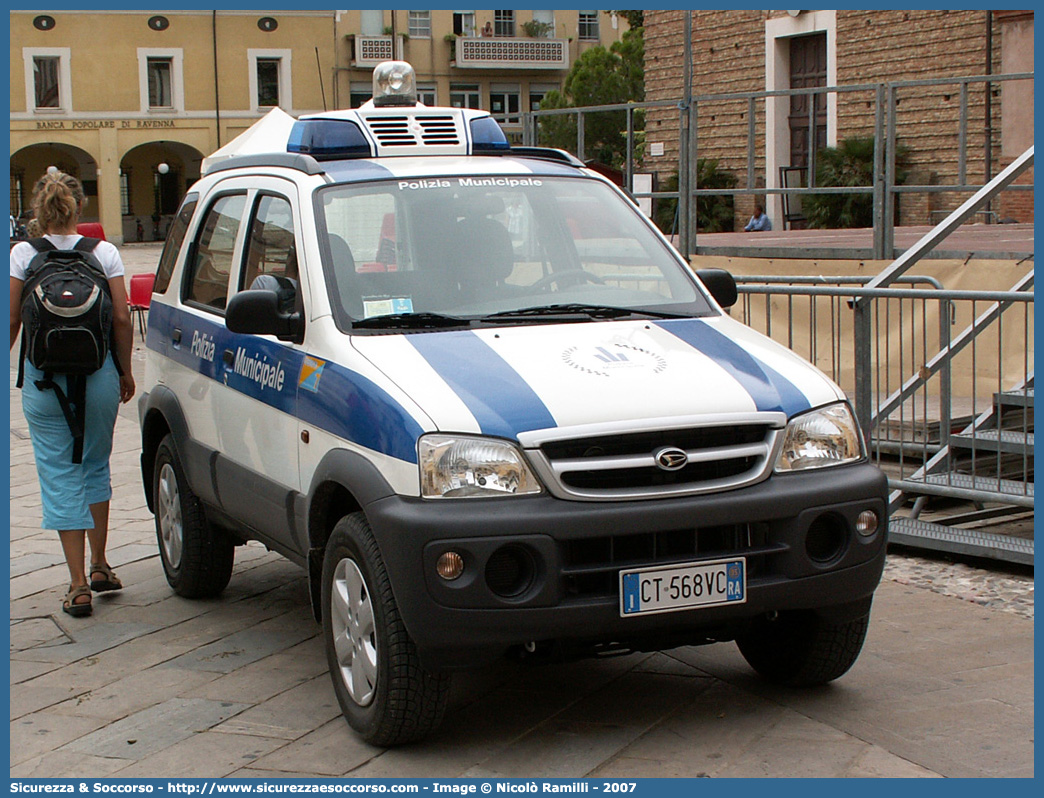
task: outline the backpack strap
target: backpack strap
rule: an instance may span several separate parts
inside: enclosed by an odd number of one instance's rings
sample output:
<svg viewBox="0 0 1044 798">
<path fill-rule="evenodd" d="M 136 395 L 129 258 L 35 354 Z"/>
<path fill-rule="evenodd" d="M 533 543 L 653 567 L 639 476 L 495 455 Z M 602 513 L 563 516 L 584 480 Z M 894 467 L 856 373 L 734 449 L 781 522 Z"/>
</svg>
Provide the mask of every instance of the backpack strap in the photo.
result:
<svg viewBox="0 0 1044 798">
<path fill-rule="evenodd" d="M 24 329 L 20 337 L 20 353 L 19 357 L 17 378 L 16 383 L 16 387 L 20 389 L 23 387 L 24 379 L 24 365 L 27 349 L 26 333 Z"/>
<path fill-rule="evenodd" d="M 96 247 L 100 244 L 101 240 L 96 238 L 83 237 L 73 246 L 73 250 L 85 253 L 92 253 Z"/>
<path fill-rule="evenodd" d="M 35 386 L 40 390 L 54 390 L 58 401 L 73 438 L 72 463 L 77 464 L 82 462 L 84 439 L 86 392 L 86 375 L 66 375 L 68 393 L 64 392 L 54 379 L 54 375 L 48 372 L 43 375 L 43 379 L 35 382 Z"/>
<path fill-rule="evenodd" d="M 58 251 L 58 248 L 49 240 L 40 236 L 40 238 L 28 239 L 28 243 L 32 246 L 39 252 Z"/>
<path fill-rule="evenodd" d="M 23 330 L 21 336 L 19 363 L 16 385 L 17 388 L 22 388 L 24 381 L 24 363 L 27 350 L 26 332 Z M 54 251 L 57 251 L 57 247 L 46 238 L 40 237 L 39 238 L 27 239 L 27 241 L 38 253 Z"/>
</svg>

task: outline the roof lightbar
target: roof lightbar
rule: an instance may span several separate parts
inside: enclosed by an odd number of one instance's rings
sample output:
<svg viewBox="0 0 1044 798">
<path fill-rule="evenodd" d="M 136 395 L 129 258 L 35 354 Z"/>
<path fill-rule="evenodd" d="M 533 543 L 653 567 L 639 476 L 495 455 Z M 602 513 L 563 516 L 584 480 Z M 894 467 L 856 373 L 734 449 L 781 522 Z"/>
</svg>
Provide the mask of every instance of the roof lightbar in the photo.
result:
<svg viewBox="0 0 1044 798">
<path fill-rule="evenodd" d="M 288 139 L 287 152 L 309 155 L 319 161 L 355 158 L 367 158 L 373 155 L 371 145 L 358 125 L 354 121 L 334 119 L 305 119 L 295 122 Z"/>
</svg>

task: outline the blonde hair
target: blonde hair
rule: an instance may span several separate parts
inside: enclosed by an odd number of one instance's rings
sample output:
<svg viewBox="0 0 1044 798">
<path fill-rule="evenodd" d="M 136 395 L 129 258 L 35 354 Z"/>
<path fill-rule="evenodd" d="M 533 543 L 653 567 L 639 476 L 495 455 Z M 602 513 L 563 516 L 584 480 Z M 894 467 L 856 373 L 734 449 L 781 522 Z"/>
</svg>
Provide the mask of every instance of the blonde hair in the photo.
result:
<svg viewBox="0 0 1044 798">
<path fill-rule="evenodd" d="M 75 177 L 60 171 L 47 172 L 38 180 L 35 186 L 31 204 L 42 233 L 65 230 L 77 219 L 85 197 L 82 185 Z"/>
</svg>

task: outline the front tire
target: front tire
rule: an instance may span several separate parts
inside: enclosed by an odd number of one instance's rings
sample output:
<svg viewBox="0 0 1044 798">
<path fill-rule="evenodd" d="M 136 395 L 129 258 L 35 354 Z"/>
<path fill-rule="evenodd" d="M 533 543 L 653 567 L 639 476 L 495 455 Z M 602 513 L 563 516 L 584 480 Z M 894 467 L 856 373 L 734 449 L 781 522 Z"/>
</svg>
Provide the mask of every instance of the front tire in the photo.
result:
<svg viewBox="0 0 1044 798">
<path fill-rule="evenodd" d="M 172 436 L 167 434 L 157 449 L 153 473 L 153 503 L 160 557 L 168 583 L 178 595 L 188 598 L 216 597 L 227 586 L 232 574 L 234 558 L 234 544 L 230 538 L 207 523 L 202 504 L 187 482 Z"/>
<path fill-rule="evenodd" d="M 786 686 L 805 687 L 821 685 L 838 678 L 848 671 L 859 656 L 868 629 L 869 614 L 848 622 L 831 623 L 809 611 L 781 613 L 775 620 L 761 619 L 755 622 L 749 632 L 737 638 L 737 644 L 741 653 L 753 669 L 768 681 Z"/>
<path fill-rule="evenodd" d="M 380 552 L 364 513 L 355 513 L 341 519 L 334 528 L 325 551 L 322 580 L 323 633 L 330 673 L 340 706 L 349 725 L 369 743 L 380 746 L 390 746 L 422 739 L 435 729 L 442 720 L 448 696 L 450 677 L 428 672 L 422 667 L 415 647 L 402 622 Z"/>
</svg>

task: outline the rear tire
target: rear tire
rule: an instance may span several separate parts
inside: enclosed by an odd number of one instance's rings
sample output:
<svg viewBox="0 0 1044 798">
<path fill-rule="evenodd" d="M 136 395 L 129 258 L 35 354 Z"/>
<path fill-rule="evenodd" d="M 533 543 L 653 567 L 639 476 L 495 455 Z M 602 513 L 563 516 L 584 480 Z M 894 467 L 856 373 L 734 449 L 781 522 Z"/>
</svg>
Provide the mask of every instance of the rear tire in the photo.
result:
<svg viewBox="0 0 1044 798">
<path fill-rule="evenodd" d="M 153 473 L 153 502 L 160 555 L 167 581 L 178 595 L 188 598 L 212 597 L 221 593 L 231 578 L 234 560 L 234 543 L 227 535 L 215 529 L 207 522 L 202 504 L 188 484 L 172 438 L 168 433 L 157 449 Z"/>
<path fill-rule="evenodd" d="M 859 656 L 868 628 L 869 614 L 848 622 L 829 623 L 810 611 L 781 613 L 776 620 L 758 619 L 750 631 L 736 640 L 741 653 L 753 669 L 768 681 L 787 686 L 804 687 L 821 685 L 838 678 L 848 671 Z"/>
<path fill-rule="evenodd" d="M 323 632 L 330 673 L 339 704 L 349 725 L 371 745 L 390 746 L 418 740 L 428 735 L 441 723 L 449 692 L 450 676 L 430 673 L 422 667 L 415 647 L 402 622 L 387 573 L 371 528 L 363 513 L 354 513 L 341 519 L 333 530 L 325 551 L 322 580 Z"/>
</svg>

